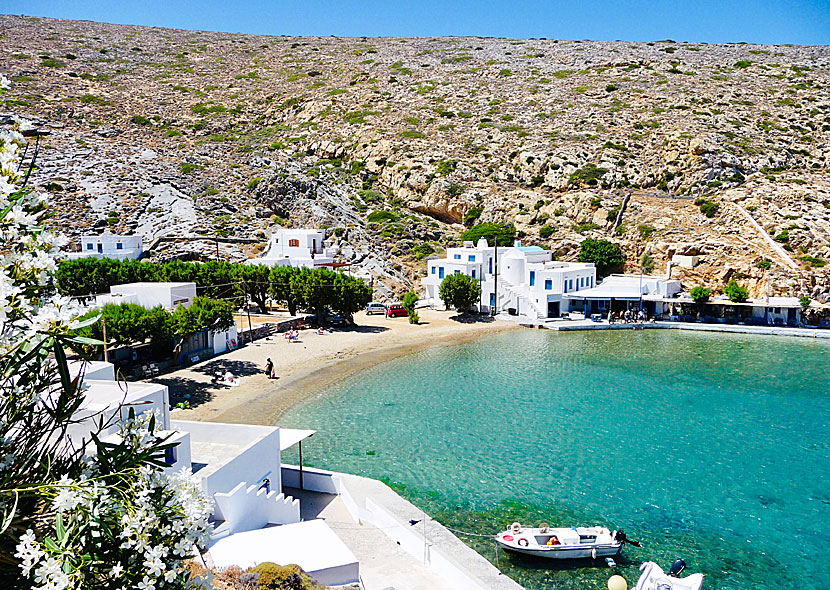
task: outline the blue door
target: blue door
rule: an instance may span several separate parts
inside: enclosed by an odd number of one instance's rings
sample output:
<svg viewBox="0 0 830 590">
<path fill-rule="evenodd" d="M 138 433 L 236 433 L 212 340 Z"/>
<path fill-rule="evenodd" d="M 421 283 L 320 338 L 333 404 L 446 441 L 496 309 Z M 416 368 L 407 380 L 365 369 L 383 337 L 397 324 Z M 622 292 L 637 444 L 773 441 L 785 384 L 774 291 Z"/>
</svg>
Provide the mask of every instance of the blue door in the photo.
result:
<svg viewBox="0 0 830 590">
<path fill-rule="evenodd" d="M 535 271 L 530 271 L 530 285 L 531 287 L 535 286 Z"/>
<path fill-rule="evenodd" d="M 444 267 L 439 267 L 439 279 L 443 279 L 444 277 Z"/>
<path fill-rule="evenodd" d="M 490 293 L 490 306 L 491 308 L 495 307 L 495 293 Z"/>
</svg>

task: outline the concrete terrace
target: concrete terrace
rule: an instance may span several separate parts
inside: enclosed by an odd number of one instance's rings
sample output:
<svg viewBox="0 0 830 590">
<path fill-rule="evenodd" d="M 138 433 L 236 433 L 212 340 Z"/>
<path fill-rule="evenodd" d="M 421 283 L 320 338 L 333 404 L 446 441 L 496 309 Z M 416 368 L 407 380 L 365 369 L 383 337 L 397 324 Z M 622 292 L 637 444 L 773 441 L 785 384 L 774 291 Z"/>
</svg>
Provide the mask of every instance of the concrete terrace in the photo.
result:
<svg viewBox="0 0 830 590">
<path fill-rule="evenodd" d="M 613 330 L 664 329 L 767 335 L 830 339 L 830 330 L 811 328 L 742 325 L 738 324 L 721 324 L 661 321 L 637 323 L 618 323 L 610 324 L 606 319 L 597 322 L 587 319 L 570 320 L 566 319 L 555 319 L 534 321 L 527 318 L 511 316 L 500 314 L 497 319 L 513 322 L 525 327 L 529 327 L 559 331 Z"/>
<path fill-rule="evenodd" d="M 316 492 L 285 486 L 284 491 L 300 501 L 302 520 L 322 518 L 359 560 L 361 582 L 366 589 L 425 590 L 521 590 L 521 586 L 503 574 L 488 561 L 457 538 L 454 534 L 431 518 L 427 518 L 425 542 L 423 521 L 425 514 L 380 481 L 348 474 L 336 473 L 341 482 L 340 495 Z M 416 526 L 410 526 L 409 520 L 421 520 Z M 310 468 L 308 472 L 329 473 Z"/>
</svg>

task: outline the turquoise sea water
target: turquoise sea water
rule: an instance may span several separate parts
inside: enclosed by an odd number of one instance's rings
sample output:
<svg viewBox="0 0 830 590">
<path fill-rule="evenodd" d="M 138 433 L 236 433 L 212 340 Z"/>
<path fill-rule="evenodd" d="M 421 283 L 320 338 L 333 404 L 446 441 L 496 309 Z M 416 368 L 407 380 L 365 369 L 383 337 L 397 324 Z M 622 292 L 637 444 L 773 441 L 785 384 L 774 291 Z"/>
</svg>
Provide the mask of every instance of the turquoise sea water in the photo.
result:
<svg viewBox="0 0 830 590">
<path fill-rule="evenodd" d="M 544 520 L 554 525 L 605 524 L 644 542 L 644 549 L 627 547 L 619 569 L 633 587 L 640 561 L 651 558 L 667 568 L 676 556 L 685 558 L 690 570 L 707 573 L 707 588 L 746 590 L 757 588 L 825 588 L 830 572 L 830 343 L 805 339 L 647 330 L 561 333 L 525 330 L 489 336 L 471 343 L 427 350 L 367 370 L 284 416 L 279 425 L 318 429 L 318 434 L 304 448 L 306 464 L 385 479 L 418 506 L 449 527 L 490 534 L 516 520 L 534 524 Z M 604 588 L 611 571 L 603 567 L 558 568 L 498 553 L 488 539 L 460 536 L 527 588 Z"/>
</svg>

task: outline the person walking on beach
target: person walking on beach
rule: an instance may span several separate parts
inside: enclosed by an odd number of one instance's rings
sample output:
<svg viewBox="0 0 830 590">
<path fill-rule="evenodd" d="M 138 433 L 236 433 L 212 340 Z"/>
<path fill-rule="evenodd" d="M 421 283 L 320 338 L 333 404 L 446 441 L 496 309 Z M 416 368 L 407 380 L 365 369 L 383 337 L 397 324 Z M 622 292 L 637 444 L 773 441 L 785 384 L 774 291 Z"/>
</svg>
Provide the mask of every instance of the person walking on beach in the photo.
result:
<svg viewBox="0 0 830 590">
<path fill-rule="evenodd" d="M 272 360 L 268 357 L 266 363 L 265 368 L 265 372 L 268 379 L 273 379 L 274 377 L 274 366 Z"/>
</svg>

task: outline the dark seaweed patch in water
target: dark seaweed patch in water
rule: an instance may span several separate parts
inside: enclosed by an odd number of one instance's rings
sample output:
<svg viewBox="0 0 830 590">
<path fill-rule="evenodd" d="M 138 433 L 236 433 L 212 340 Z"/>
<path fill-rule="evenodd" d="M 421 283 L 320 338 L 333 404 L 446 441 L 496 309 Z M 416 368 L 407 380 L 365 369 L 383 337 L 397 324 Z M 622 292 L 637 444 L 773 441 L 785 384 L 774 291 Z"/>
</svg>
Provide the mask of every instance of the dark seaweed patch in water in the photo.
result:
<svg viewBox="0 0 830 590">
<path fill-rule="evenodd" d="M 514 521 L 533 527 L 544 522 L 552 526 L 601 525 L 614 529 L 625 529 L 629 537 L 642 543 L 643 547 L 626 546 L 622 555 L 615 559 L 618 567 L 611 569 L 606 566 L 603 559 L 555 562 L 531 558 L 498 550 L 492 539 L 456 533 L 459 538 L 524 587 L 541 589 L 605 590 L 610 575 L 619 574 L 633 587 L 639 577 L 639 565 L 644 561 L 654 561 L 667 570 L 675 559 L 682 558 L 688 563 L 687 572 L 703 572 L 706 576 L 705 587 L 726 590 L 733 588 L 804 588 L 803 581 L 797 580 L 784 564 L 773 557 L 753 548 L 746 540 L 722 537 L 709 533 L 692 532 L 680 521 L 658 530 L 648 529 L 634 530 L 622 522 L 609 522 L 586 510 L 560 503 L 540 504 L 511 501 L 502 502 L 487 509 L 476 509 L 448 500 L 438 493 L 422 491 L 382 478 L 387 485 L 445 526 L 470 533 L 491 535 L 505 529 Z"/>
</svg>

